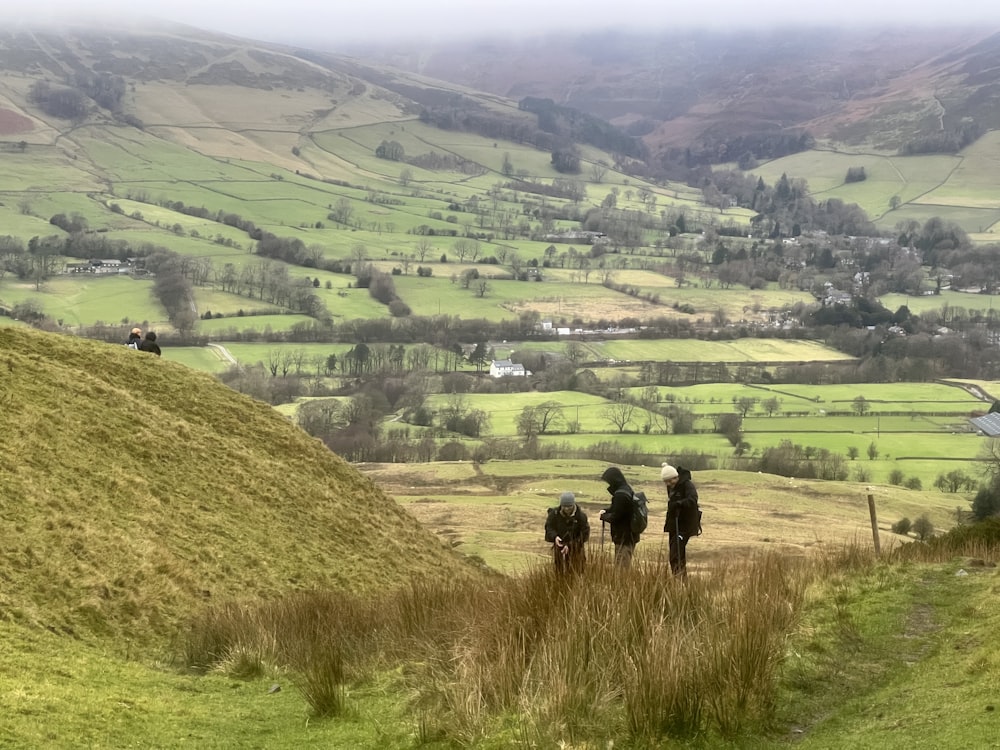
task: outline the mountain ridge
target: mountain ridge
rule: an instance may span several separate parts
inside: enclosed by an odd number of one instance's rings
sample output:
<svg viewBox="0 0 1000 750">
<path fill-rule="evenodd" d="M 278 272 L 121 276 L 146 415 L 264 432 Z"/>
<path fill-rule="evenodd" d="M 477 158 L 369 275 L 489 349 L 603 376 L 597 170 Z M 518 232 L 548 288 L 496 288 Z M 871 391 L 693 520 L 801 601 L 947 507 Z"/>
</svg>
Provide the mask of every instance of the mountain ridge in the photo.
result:
<svg viewBox="0 0 1000 750">
<path fill-rule="evenodd" d="M 975 79 L 974 72 L 990 69 L 1000 44 L 996 30 L 955 26 L 942 28 L 790 28 L 736 32 L 678 31 L 639 33 L 615 31 L 599 34 L 566 34 L 526 39 L 399 44 L 387 48 L 374 44 L 351 46 L 352 53 L 398 67 L 512 97 L 539 96 L 600 116 L 641 136 L 654 151 L 695 145 L 715 128 L 730 132 L 813 127 L 815 137 L 890 149 L 899 148 L 907 137 L 934 131 L 929 125 L 920 123 L 920 110 L 935 93 L 953 92 L 965 113 L 981 118 L 986 128 L 1000 127 L 991 103 L 996 101 L 991 81 Z M 874 115 L 871 127 L 857 132 L 857 107 L 865 103 Z"/>
</svg>

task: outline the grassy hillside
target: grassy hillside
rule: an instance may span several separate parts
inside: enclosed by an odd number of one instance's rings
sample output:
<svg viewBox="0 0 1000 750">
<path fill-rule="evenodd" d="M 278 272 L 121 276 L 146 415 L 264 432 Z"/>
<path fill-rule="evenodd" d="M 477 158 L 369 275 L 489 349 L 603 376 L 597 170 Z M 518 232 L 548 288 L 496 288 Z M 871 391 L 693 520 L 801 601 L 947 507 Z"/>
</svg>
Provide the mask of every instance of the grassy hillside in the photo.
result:
<svg viewBox="0 0 1000 750">
<path fill-rule="evenodd" d="M 175 363 L 112 346 L 13 327 L 0 327 L 0 511 L 0 565 L 5 579 L 0 601 L 2 620 L 84 637 L 118 634 L 141 640 L 167 636 L 202 604 L 237 597 L 267 597 L 302 589 L 325 588 L 358 592 L 390 589 L 418 576 L 462 574 L 471 570 L 369 480 L 267 406 L 240 395 L 209 377 Z"/>
</svg>

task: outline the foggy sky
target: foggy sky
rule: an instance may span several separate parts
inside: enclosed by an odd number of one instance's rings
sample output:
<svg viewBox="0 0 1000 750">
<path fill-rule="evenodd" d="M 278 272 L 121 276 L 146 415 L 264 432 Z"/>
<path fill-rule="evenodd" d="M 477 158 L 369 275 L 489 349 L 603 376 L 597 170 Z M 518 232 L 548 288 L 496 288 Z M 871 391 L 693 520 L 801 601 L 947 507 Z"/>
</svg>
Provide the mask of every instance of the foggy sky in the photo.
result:
<svg viewBox="0 0 1000 750">
<path fill-rule="evenodd" d="M 946 3 L 917 0 L 901 5 L 860 0 L 814 3 L 804 0 L 712 0 L 708 2 L 649 0 L 286 0 L 162 0 L 158 2 L 125 2 L 121 0 L 24 0 L 12 9 L 10 0 L 0 3 L 0 25 L 69 18 L 99 21 L 109 18 L 124 20 L 141 14 L 258 40 L 290 42 L 416 40 L 422 38 L 469 38 L 483 36 L 533 36 L 560 30 L 577 31 L 607 28 L 638 29 L 772 27 L 782 26 L 933 25 L 971 26 L 1000 29 L 1000 4 L 995 0 L 952 0 Z"/>
</svg>

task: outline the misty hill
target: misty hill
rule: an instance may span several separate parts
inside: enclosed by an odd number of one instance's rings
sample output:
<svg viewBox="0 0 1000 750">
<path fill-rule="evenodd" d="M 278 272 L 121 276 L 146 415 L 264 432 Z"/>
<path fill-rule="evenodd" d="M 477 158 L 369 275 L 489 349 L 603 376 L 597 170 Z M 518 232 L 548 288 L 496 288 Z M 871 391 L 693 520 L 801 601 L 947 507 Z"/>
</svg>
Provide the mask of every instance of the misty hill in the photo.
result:
<svg viewBox="0 0 1000 750">
<path fill-rule="evenodd" d="M 800 29 L 785 27 L 768 30 L 709 31 L 675 30 L 645 34 L 616 31 L 503 39 L 421 42 L 382 48 L 377 43 L 354 47 L 355 53 L 413 71 L 517 99 L 540 96 L 602 117 L 643 138 L 654 152 L 687 148 L 712 158 L 726 148 L 751 147 L 763 136 L 805 130 L 817 139 L 890 150 L 936 146 L 924 141 L 957 135 L 975 125 L 977 132 L 1000 127 L 996 78 L 1000 41 L 995 29 L 945 28 L 876 28 Z M 758 159 L 782 155 L 757 152 Z"/>
<path fill-rule="evenodd" d="M 423 107 L 475 96 L 478 108 L 504 110 L 507 116 L 527 122 L 533 119 L 497 97 L 478 95 L 462 87 L 358 62 L 346 57 L 225 36 L 179 25 L 146 23 L 116 27 L 0 31 L 0 139 L 11 146 L 58 145 L 65 151 L 74 152 L 74 132 L 91 125 L 115 125 L 131 127 L 217 157 L 256 159 L 293 170 L 312 166 L 291 151 L 312 133 L 324 129 L 414 119 Z M 221 142 L 211 142 L 217 130 L 229 133 Z"/>
<path fill-rule="evenodd" d="M 0 327 L 0 558 L 0 618 L 78 636 L 98 635 L 165 636 L 201 603 L 276 595 L 302 589 L 329 589 L 364 592 L 392 589 L 415 577 L 462 575 L 473 571 L 374 484 L 269 407 L 239 394 L 210 377 L 168 361 L 116 346 L 13 327 Z"/>
</svg>

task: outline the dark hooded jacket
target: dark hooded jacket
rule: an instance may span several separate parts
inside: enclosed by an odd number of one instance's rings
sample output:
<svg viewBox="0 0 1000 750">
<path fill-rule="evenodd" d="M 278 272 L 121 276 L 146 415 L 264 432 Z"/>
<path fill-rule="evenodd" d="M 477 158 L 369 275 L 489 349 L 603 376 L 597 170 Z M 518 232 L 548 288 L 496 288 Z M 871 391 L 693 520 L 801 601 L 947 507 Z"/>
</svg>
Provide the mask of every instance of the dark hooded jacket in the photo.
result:
<svg viewBox="0 0 1000 750">
<path fill-rule="evenodd" d="M 157 356 L 161 356 L 161 350 L 159 346 L 156 342 L 156 334 L 153 332 L 148 332 L 140 345 L 139 350 L 155 354 Z"/>
<path fill-rule="evenodd" d="M 545 541 L 553 544 L 557 536 L 567 544 L 583 546 L 588 540 L 590 531 L 586 515 L 577 504 L 574 513 L 568 517 L 562 514 L 558 506 L 549 509 L 545 526 Z"/>
<path fill-rule="evenodd" d="M 601 479 L 608 483 L 608 492 L 612 496 L 610 506 L 604 511 L 603 521 L 609 523 L 611 539 L 615 545 L 626 544 L 633 545 L 639 541 L 639 534 L 633 535 L 631 528 L 631 519 L 633 507 L 633 491 L 618 467 L 610 467 L 603 472 Z"/>
<path fill-rule="evenodd" d="M 678 481 L 668 493 L 667 513 L 663 532 L 670 533 L 678 533 L 686 539 L 699 534 L 698 499 L 698 493 L 691 477 L 691 471 L 679 466 L 677 466 Z"/>
</svg>

